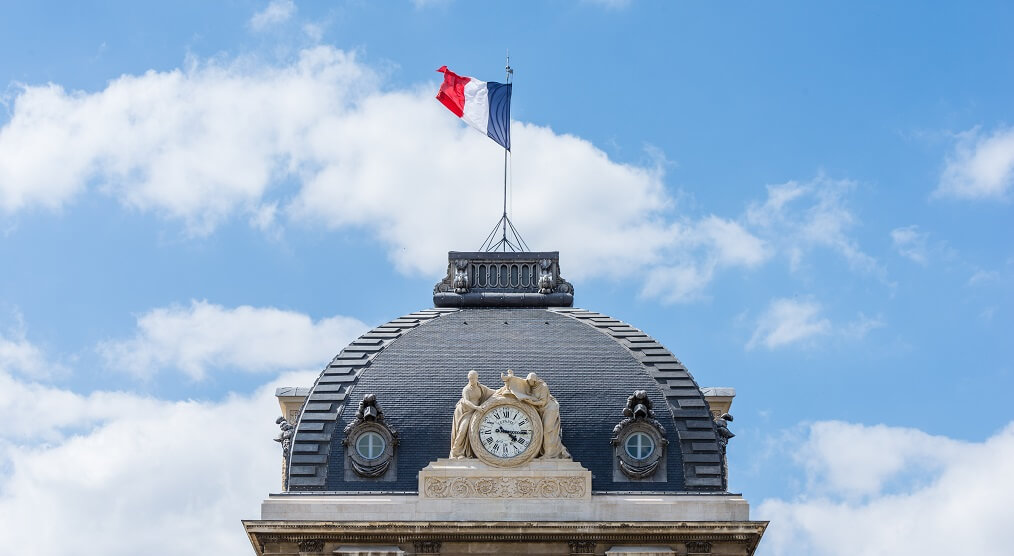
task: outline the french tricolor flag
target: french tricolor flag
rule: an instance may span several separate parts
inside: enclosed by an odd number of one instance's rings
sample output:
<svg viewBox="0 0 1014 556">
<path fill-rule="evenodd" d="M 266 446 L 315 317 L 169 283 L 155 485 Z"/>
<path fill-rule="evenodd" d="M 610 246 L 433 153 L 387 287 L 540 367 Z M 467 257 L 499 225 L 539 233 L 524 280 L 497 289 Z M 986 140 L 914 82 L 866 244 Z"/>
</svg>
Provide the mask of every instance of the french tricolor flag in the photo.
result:
<svg viewBox="0 0 1014 556">
<path fill-rule="evenodd" d="M 510 102 L 512 85 L 492 82 L 486 82 L 465 76 L 460 76 L 443 66 L 436 71 L 444 73 L 444 79 L 436 98 L 452 112 L 471 126 L 488 136 L 509 151 L 510 147 Z"/>
</svg>

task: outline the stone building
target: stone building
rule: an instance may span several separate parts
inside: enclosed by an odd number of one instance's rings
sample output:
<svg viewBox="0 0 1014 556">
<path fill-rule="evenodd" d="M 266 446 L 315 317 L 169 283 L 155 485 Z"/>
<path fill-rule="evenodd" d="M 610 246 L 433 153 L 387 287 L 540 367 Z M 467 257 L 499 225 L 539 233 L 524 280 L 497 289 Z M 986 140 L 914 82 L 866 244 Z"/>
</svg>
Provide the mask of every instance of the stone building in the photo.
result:
<svg viewBox="0 0 1014 556">
<path fill-rule="evenodd" d="M 602 314 L 573 307 L 573 287 L 561 277 L 557 252 L 450 252 L 447 276 L 434 288 L 434 308 L 411 313 L 373 329 L 348 345 L 327 365 L 312 386 L 278 389 L 283 470 L 282 491 L 263 500 L 260 519 L 242 522 L 257 555 L 462 554 L 753 555 L 767 524 L 750 520 L 747 500 L 727 490 L 725 451 L 730 433 L 727 413 L 735 393 L 731 388 L 703 388 L 671 352 L 641 330 Z"/>
</svg>

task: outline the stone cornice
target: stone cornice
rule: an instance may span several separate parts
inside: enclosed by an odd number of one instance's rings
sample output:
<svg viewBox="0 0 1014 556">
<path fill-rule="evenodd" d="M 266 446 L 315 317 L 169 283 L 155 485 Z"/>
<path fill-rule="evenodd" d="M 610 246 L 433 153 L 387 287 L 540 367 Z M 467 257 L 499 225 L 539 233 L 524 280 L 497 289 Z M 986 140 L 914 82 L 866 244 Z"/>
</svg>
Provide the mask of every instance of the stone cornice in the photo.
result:
<svg viewBox="0 0 1014 556">
<path fill-rule="evenodd" d="M 424 541 L 463 542 L 554 542 L 591 541 L 616 544 L 631 543 L 671 543 L 693 541 L 705 541 L 743 544 L 749 555 L 753 553 L 768 524 L 764 521 L 718 522 L 695 521 L 636 523 L 626 522 L 521 522 L 381 521 L 359 522 L 244 520 L 243 524 L 258 555 L 262 554 L 266 543 L 296 543 L 308 540 L 348 543 L 408 543 Z"/>
</svg>

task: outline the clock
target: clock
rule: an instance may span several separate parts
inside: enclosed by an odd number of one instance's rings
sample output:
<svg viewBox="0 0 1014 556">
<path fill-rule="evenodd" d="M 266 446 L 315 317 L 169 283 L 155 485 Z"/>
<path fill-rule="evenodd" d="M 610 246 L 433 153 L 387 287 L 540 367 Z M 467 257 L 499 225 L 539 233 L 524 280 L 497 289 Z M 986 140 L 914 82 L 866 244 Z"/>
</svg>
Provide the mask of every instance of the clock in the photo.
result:
<svg viewBox="0 0 1014 556">
<path fill-rule="evenodd" d="M 511 397 L 494 397 L 481 406 L 471 418 L 469 437 L 472 450 L 479 459 L 488 464 L 500 467 L 512 467 L 526 462 L 538 455 L 542 446 L 543 425 L 536 409 Z"/>
</svg>

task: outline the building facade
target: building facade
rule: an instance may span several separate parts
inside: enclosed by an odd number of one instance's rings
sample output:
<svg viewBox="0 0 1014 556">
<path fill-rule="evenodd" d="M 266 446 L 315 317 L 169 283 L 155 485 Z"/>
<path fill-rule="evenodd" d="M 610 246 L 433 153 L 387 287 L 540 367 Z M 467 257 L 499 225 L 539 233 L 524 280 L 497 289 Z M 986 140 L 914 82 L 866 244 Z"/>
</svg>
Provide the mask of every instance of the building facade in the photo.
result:
<svg viewBox="0 0 1014 556">
<path fill-rule="evenodd" d="M 735 393 L 731 388 L 702 388 L 671 352 L 640 329 L 598 313 L 573 307 L 574 289 L 561 275 L 558 252 L 450 252 L 447 276 L 434 287 L 434 308 L 412 313 L 369 331 L 346 347 L 328 364 L 312 386 L 278 389 L 283 469 L 282 490 L 263 501 L 260 519 L 242 522 L 257 555 L 382 554 L 476 554 L 753 555 L 767 522 L 750 521 L 748 501 L 727 490 L 726 446 L 730 437 L 728 411 Z"/>
</svg>

